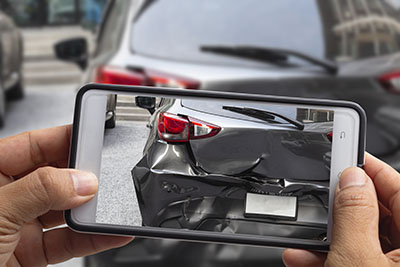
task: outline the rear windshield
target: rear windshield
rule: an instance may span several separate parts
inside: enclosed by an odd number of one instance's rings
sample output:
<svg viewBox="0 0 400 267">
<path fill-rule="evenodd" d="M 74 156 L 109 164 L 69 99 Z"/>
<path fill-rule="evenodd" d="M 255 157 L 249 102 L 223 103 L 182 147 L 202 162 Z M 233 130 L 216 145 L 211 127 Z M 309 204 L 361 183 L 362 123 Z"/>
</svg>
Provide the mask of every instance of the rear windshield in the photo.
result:
<svg viewBox="0 0 400 267">
<path fill-rule="evenodd" d="M 311 55 L 318 58 L 326 58 L 340 62 L 360 59 L 395 53 L 400 50 L 400 0 L 290 0 L 268 1 L 251 0 L 243 1 L 221 0 L 159 0 L 147 2 L 140 15 L 133 22 L 131 43 L 133 51 L 145 55 L 170 59 L 206 62 L 230 62 L 235 59 L 224 56 L 201 52 L 201 46 L 214 45 L 232 46 L 241 45 L 290 49 Z"/>
<path fill-rule="evenodd" d="M 263 102 L 256 103 L 258 102 L 233 101 L 229 100 L 225 101 L 209 101 L 189 99 L 182 99 L 180 104 L 184 107 L 193 110 L 205 113 L 231 118 L 257 122 L 265 122 L 265 120 L 259 119 L 257 117 L 246 115 L 233 109 L 243 109 L 241 108 L 253 109 L 256 113 L 257 110 L 271 112 L 293 120 L 301 122 L 304 124 L 313 124 L 315 126 L 316 123 L 325 123 L 327 127 L 332 127 L 332 123 L 334 118 L 334 113 L 332 110 L 314 109 L 310 109 L 298 107 L 291 105 L 274 104 Z M 281 124 L 288 124 L 288 121 L 275 115 L 274 122 Z M 319 130 L 324 126 L 319 126 L 315 129 Z M 311 130 L 312 126 L 307 128 Z"/>
</svg>

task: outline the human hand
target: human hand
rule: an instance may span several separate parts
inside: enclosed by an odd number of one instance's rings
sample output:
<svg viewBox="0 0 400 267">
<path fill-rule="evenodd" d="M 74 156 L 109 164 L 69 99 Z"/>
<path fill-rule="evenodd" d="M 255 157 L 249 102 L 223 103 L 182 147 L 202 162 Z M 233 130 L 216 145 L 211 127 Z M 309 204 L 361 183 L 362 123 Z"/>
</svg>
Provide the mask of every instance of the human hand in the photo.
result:
<svg viewBox="0 0 400 267">
<path fill-rule="evenodd" d="M 63 210 L 70 209 L 81 205 L 93 198 L 97 191 L 98 185 L 97 179 L 93 174 L 69 169 L 59 169 L 67 167 L 71 132 L 71 126 L 65 126 L 51 129 L 29 132 L 0 140 L 0 260 L 0 266 L 43 266 L 62 262 L 74 257 L 79 257 L 97 253 L 112 248 L 121 246 L 130 242 L 133 238 L 82 234 L 74 232 L 67 228 L 55 229 L 43 232 L 43 229 L 52 228 L 64 224 Z"/>
<path fill-rule="evenodd" d="M 335 193 L 332 240 L 329 253 L 326 254 L 294 249 L 287 249 L 283 254 L 283 260 L 287 267 L 318 266 L 389 266 L 393 265 L 400 266 L 400 174 L 385 163 L 367 153 L 364 170 L 355 167 L 345 170 L 340 178 L 338 187 Z"/>
</svg>

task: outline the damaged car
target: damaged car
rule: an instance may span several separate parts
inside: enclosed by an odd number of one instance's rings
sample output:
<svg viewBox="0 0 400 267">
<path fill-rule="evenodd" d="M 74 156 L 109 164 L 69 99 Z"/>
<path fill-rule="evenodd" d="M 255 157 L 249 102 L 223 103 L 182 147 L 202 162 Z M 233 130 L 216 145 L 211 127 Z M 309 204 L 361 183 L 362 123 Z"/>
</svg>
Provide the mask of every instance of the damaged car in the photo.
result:
<svg viewBox="0 0 400 267">
<path fill-rule="evenodd" d="M 144 226 L 232 233 L 299 238 L 322 240 L 326 240 L 329 194 L 330 156 L 332 147 L 333 111 L 304 109 L 288 106 L 249 102 L 209 101 L 189 99 L 162 99 L 157 107 L 155 98 L 137 97 L 137 106 L 148 109 L 153 114 L 148 124 L 149 134 L 142 158 L 133 168 L 131 172 Z M 281 208 L 292 210 L 290 214 L 281 214 L 275 211 L 267 212 L 251 212 L 260 197 L 268 197 L 278 205 L 284 200 L 293 203 Z M 292 162 L 289 168 L 282 162 Z"/>
</svg>

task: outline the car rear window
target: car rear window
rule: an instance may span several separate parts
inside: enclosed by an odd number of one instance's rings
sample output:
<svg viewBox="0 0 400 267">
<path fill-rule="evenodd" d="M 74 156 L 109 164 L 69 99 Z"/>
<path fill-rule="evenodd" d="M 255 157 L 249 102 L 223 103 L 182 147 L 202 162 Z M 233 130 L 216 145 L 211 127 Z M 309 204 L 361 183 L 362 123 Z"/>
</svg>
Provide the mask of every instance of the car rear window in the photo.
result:
<svg viewBox="0 0 400 267">
<path fill-rule="evenodd" d="M 136 53 L 163 58 L 190 61 L 230 63 L 235 59 L 225 56 L 201 52 L 200 47 L 206 45 L 215 45 L 232 46 L 241 45 L 290 49 L 311 55 L 318 58 L 326 58 L 340 62 L 360 59 L 395 53 L 400 50 L 400 0 L 300 0 L 263 1 L 255 0 L 240 1 L 222 0 L 217 1 L 213 0 L 159 0 L 148 2 L 133 22 L 131 41 L 131 47 Z"/>
<path fill-rule="evenodd" d="M 209 114 L 221 116 L 230 118 L 239 119 L 250 121 L 260 122 L 264 122 L 263 120 L 252 117 L 228 110 L 226 107 L 251 108 L 254 109 L 264 110 L 280 114 L 289 118 L 296 120 L 297 108 L 293 107 L 278 105 L 263 103 L 249 102 L 221 101 L 208 101 L 189 99 L 181 99 L 181 105 L 186 108 L 197 111 Z M 275 118 L 278 123 L 286 124 L 288 122 L 278 117 Z"/>
</svg>

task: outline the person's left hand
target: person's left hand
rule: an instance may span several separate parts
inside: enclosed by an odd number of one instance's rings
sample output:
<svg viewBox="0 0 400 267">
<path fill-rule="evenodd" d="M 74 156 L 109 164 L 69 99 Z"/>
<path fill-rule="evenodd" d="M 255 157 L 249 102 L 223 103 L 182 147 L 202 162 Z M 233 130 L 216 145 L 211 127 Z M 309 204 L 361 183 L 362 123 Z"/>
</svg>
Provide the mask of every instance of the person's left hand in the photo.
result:
<svg viewBox="0 0 400 267">
<path fill-rule="evenodd" d="M 12 137 L 0 139 L 0 266 L 42 266 L 59 263 L 75 257 L 81 257 L 124 245 L 130 242 L 134 238 L 83 234 L 74 232 L 68 228 L 60 228 L 43 231 L 64 224 L 63 210 L 69 209 L 81 205 L 93 198 L 97 191 L 98 183 L 94 174 L 74 170 L 66 169 L 68 160 L 71 132 L 71 126 L 66 126 L 51 129 L 28 132 Z"/>
</svg>

